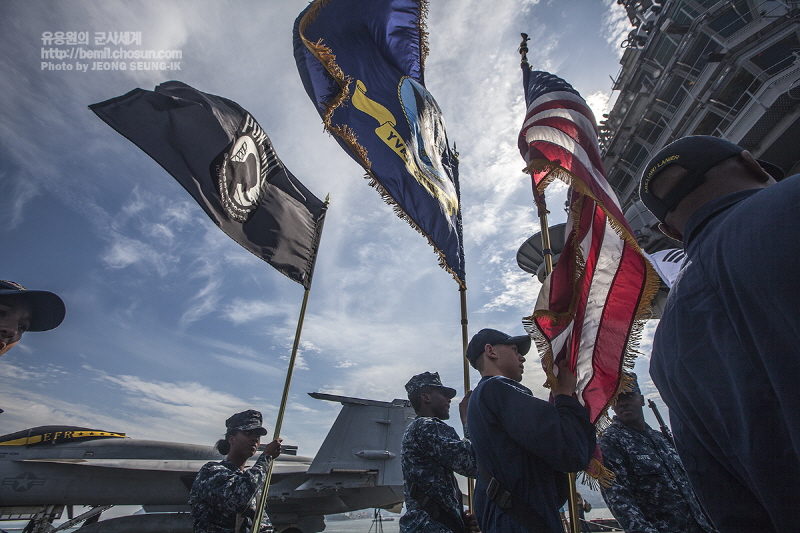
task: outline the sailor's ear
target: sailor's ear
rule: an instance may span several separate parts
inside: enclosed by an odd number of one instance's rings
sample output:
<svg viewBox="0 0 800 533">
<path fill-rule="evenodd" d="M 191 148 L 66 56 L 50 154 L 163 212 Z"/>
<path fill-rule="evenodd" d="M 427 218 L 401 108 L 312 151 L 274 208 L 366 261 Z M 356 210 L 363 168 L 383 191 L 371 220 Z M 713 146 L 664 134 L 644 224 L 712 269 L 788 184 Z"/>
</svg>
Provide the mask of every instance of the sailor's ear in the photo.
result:
<svg viewBox="0 0 800 533">
<path fill-rule="evenodd" d="M 751 171 L 754 177 L 761 183 L 768 183 L 772 177 L 767 171 L 762 168 L 749 151 L 745 150 L 740 154 L 741 160 L 747 169 Z"/>
<path fill-rule="evenodd" d="M 494 350 L 492 345 L 488 343 L 484 346 L 484 355 L 491 359 L 497 359 L 498 357 Z"/>
</svg>

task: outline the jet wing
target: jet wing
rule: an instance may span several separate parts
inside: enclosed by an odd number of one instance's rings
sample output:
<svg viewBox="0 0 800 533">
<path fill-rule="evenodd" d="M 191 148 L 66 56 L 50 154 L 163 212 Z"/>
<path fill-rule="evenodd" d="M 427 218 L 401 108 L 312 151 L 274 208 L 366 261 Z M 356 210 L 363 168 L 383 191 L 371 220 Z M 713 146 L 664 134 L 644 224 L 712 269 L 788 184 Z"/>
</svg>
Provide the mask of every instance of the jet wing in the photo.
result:
<svg viewBox="0 0 800 533">
<path fill-rule="evenodd" d="M 104 459 L 82 458 L 43 458 L 41 459 L 26 459 L 14 462 L 45 464 L 62 464 L 132 470 L 159 471 L 195 473 L 209 461 L 203 460 L 166 460 L 144 459 Z M 306 472 L 311 464 L 310 461 L 293 461 L 285 463 L 281 461 L 277 461 L 273 469 L 273 474 L 278 475 L 301 474 Z M 246 464 L 246 468 L 251 467 L 254 462 Z"/>
</svg>

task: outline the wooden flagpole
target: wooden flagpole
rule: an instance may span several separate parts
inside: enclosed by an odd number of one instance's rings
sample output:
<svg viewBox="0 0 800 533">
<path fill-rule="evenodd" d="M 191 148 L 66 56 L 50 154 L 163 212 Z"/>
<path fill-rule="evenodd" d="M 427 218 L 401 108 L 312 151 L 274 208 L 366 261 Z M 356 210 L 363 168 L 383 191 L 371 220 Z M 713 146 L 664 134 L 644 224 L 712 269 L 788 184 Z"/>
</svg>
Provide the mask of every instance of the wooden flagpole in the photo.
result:
<svg viewBox="0 0 800 533">
<path fill-rule="evenodd" d="M 534 189 L 534 198 L 540 220 L 541 231 L 542 249 L 545 265 L 545 271 L 546 275 L 550 275 L 553 270 L 553 255 L 550 238 L 546 202 L 544 192 L 540 193 Z M 578 515 L 577 495 L 576 484 L 576 473 L 568 472 L 569 494 L 570 527 L 571 533 L 580 533 L 580 525 Z M 527 42 L 529 39 L 528 34 L 522 33 L 522 41 L 519 48 L 519 52 L 521 55 L 521 69 L 530 68 L 526 55 L 528 51 Z"/>
<path fill-rule="evenodd" d="M 278 415 L 274 431 L 274 440 L 279 439 L 294 368 L 305 314 L 310 291 L 310 287 L 305 290 L 291 355 L 287 372 L 281 401 Z M 265 508 L 275 460 L 273 459 L 270 463 L 263 485 L 261 495 L 256 510 L 255 516 L 251 530 L 254 533 L 258 533 Z"/>
<path fill-rule="evenodd" d="M 461 285 L 459 289 L 460 293 L 461 311 L 461 322 L 462 336 L 463 358 L 464 388 L 465 395 L 470 389 L 469 371 L 470 365 L 466 355 L 469 340 L 468 333 L 467 304 L 466 306 L 466 289 L 465 285 Z M 474 479 L 467 477 L 468 497 L 468 506 L 469 512 L 473 512 Z"/>
<path fill-rule="evenodd" d="M 545 261 L 545 271 L 546 275 L 550 275 L 553 271 L 552 252 L 550 239 L 546 205 L 544 193 L 538 194 L 535 195 L 535 201 L 540 219 L 543 254 Z M 569 492 L 570 527 L 571 533 L 580 533 L 580 529 L 577 499 L 576 480 L 576 473 L 568 472 Z"/>
<path fill-rule="evenodd" d="M 281 430 L 294 368 L 305 315 L 310 292 L 310 281 L 308 285 L 305 289 L 293 345 L 286 376 L 278 415 L 274 431 L 274 440 L 279 439 Z M 260 498 L 256 507 L 254 520 L 251 529 L 251 533 L 258 533 L 265 509 L 275 461 L 274 458 L 270 463 L 264 481 Z M 317 246 L 321 237 L 322 227 L 321 223 L 317 229 Z M 330 193 L 325 197 L 325 208 L 327 209 L 330 202 Z M 315 254 L 311 271 L 312 275 L 316 260 L 316 256 Z"/>
</svg>

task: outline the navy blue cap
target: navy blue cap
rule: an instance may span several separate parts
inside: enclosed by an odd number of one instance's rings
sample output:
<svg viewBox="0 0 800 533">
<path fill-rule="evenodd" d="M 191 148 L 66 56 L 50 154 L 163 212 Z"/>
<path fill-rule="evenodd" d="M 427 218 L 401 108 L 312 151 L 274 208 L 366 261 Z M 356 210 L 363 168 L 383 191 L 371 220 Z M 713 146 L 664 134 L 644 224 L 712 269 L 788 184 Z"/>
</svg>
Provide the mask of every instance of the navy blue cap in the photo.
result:
<svg viewBox="0 0 800 533">
<path fill-rule="evenodd" d="M 476 361 L 484 352 L 484 348 L 486 344 L 495 345 L 499 344 L 512 345 L 516 345 L 518 352 L 522 355 L 527 354 L 531 346 L 531 338 L 527 335 L 513 337 L 497 330 L 491 329 L 483 329 L 473 336 L 469 343 L 466 354 L 467 358 L 474 367 Z"/>
<path fill-rule="evenodd" d="M 230 430 L 238 430 L 242 431 L 259 430 L 261 435 L 265 435 L 269 432 L 262 426 L 262 415 L 259 411 L 253 410 L 247 410 L 247 411 L 236 413 L 226 420 L 226 428 Z"/>
<path fill-rule="evenodd" d="M 630 389 L 622 392 L 622 394 L 631 393 L 637 393 L 641 394 L 641 390 L 638 383 L 638 379 L 637 375 L 633 372 L 628 371 L 624 371 L 623 374 L 628 377 L 628 382 Z"/>
<path fill-rule="evenodd" d="M 438 373 L 425 372 L 414 376 L 406 383 L 405 388 L 409 397 L 417 390 L 425 386 L 430 386 L 442 389 L 442 391 L 447 398 L 452 398 L 457 394 L 455 389 L 443 386 Z"/>
<path fill-rule="evenodd" d="M 37 332 L 50 330 L 56 328 L 63 320 L 65 316 L 65 306 L 61 298 L 52 292 L 35 290 L 29 290 L 17 283 L 5 280 L 0 280 L 0 297 L 10 295 L 23 297 L 28 302 L 31 307 L 31 321 L 30 326 L 27 331 Z"/>
<path fill-rule="evenodd" d="M 640 180 L 640 199 L 659 221 L 664 222 L 667 215 L 676 208 L 679 203 L 706 180 L 705 173 L 724 160 L 741 154 L 744 150 L 735 144 L 719 137 L 700 135 L 684 137 L 667 145 L 652 157 L 644 168 Z M 651 190 L 651 182 L 663 169 L 674 164 L 687 170 L 688 174 L 662 199 L 655 197 Z M 757 160 L 761 167 L 771 175 L 779 182 L 785 175 L 782 169 L 768 162 Z"/>
</svg>

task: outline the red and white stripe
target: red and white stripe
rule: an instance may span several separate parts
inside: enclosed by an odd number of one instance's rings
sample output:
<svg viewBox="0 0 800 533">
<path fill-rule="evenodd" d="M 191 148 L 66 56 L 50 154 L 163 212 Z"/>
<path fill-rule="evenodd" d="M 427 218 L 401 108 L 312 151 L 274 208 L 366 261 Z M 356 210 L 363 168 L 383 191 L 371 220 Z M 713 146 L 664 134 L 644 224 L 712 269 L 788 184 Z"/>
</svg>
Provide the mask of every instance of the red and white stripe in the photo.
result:
<svg viewBox="0 0 800 533">
<path fill-rule="evenodd" d="M 525 325 L 530 334 L 546 341 L 554 357 L 543 359 L 548 362 L 567 357 L 578 378 L 577 395 L 595 423 L 603 415 L 618 390 L 621 369 L 626 358 L 631 358 L 629 340 L 651 276 L 656 276 L 643 256 L 622 213 L 618 199 L 606 179 L 600 154 L 593 114 L 581 96 L 568 91 L 556 90 L 542 95 L 530 104 L 518 143 L 526 163 L 546 161 L 567 172 L 558 175 L 573 185 L 566 243 L 557 265 L 542 287 L 533 316 Z M 532 173 L 535 189 L 540 191 L 552 166 Z"/>
</svg>

